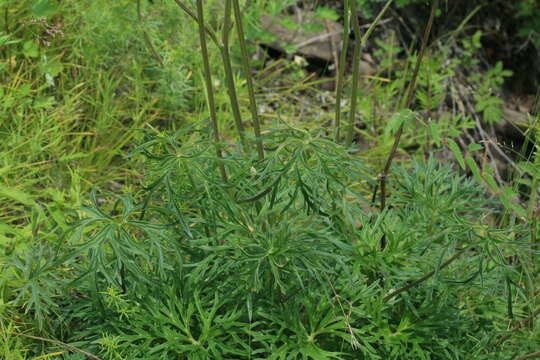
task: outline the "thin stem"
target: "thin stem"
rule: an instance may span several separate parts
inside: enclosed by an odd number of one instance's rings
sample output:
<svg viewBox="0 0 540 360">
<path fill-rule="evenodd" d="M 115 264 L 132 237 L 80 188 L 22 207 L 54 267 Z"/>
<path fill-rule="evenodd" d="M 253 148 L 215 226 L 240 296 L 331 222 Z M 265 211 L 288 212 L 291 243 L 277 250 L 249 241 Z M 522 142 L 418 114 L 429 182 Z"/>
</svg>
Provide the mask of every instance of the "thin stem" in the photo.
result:
<svg viewBox="0 0 540 360">
<path fill-rule="evenodd" d="M 225 5 L 224 23 L 222 33 L 221 43 L 213 30 L 205 24 L 203 25 L 207 35 L 209 36 L 218 48 L 224 64 L 225 78 L 228 94 L 230 100 L 232 113 L 242 146 L 245 150 L 247 146 L 245 138 L 245 133 L 238 102 L 232 67 L 230 58 L 229 43 L 231 24 L 231 0 L 226 0 Z M 197 15 L 187 6 L 181 0 L 175 0 L 178 6 L 187 14 L 197 22 Z"/>
<path fill-rule="evenodd" d="M 376 26 L 389 8 L 393 0 L 388 0 L 385 5 L 378 14 L 372 23 L 371 23 L 366 32 L 362 38 L 361 42 L 363 47 L 369 37 L 374 30 Z"/>
<path fill-rule="evenodd" d="M 396 290 L 384 297 L 384 302 L 387 302 L 394 297 L 415 287 L 432 277 L 437 271 L 432 271 L 417 280 L 412 282 L 397 290 Z M 458 252 L 457 252 L 450 258 L 440 266 L 437 270 L 438 271 L 446 267 L 461 256 L 465 251 L 463 250 Z"/>
<path fill-rule="evenodd" d="M 354 133 L 354 123 L 356 111 L 357 97 L 358 79 L 359 77 L 360 53 L 372 32 L 390 6 L 393 0 L 388 0 L 375 19 L 370 25 L 364 36 L 360 37 L 360 28 L 359 26 L 356 8 L 356 2 L 352 0 L 351 12 L 352 10 L 353 24 L 353 29 L 356 40 L 353 55 L 353 75 L 351 95 L 351 107 L 349 115 L 349 127 L 346 140 L 346 145 L 347 147 L 351 146 Z"/>
<path fill-rule="evenodd" d="M 10 35 L 9 20 L 9 9 L 7 5 L 6 5 L 4 9 L 4 23 L 6 35 Z M 11 56 L 10 55 L 10 46 L 6 46 L 5 49 L 5 58 L 8 59 L 9 68 L 11 68 L 11 63 L 13 63 L 9 60 Z"/>
<path fill-rule="evenodd" d="M 335 120 L 336 131 L 335 136 L 335 141 L 338 142 L 340 137 L 341 107 L 341 102 L 344 79 L 346 61 L 349 39 L 349 34 L 350 10 L 350 0 L 345 0 L 344 7 L 344 25 L 342 45 L 339 61 L 339 64 L 335 64 L 338 66 L 338 72 L 336 88 L 336 97 Z"/>
<path fill-rule="evenodd" d="M 154 57 L 156 58 L 162 67 L 164 67 L 164 63 L 162 58 L 157 51 L 152 42 L 149 35 L 146 31 L 144 27 L 144 21 L 142 16 L 141 7 L 141 0 L 137 0 L 136 9 L 137 7 L 137 14 L 143 35 L 144 41 Z"/>
<path fill-rule="evenodd" d="M 206 40 L 206 33 L 204 23 L 203 5 L 201 0 L 197 0 L 197 16 L 199 31 L 199 36 L 201 48 L 201 52 L 203 61 L 204 75 L 205 82 L 207 93 L 208 104 L 213 130 L 217 156 L 221 159 L 223 156 L 221 151 L 219 131 L 213 89 L 211 77 L 211 71 L 209 62 L 209 58 Z M 224 184 L 228 182 L 227 176 L 224 165 L 221 161 L 219 167 Z"/>
<path fill-rule="evenodd" d="M 229 42 L 231 26 L 231 0 L 225 0 L 224 21 L 222 35 L 222 45 L 220 49 L 223 60 L 227 89 L 230 100 L 233 116 L 243 149 L 246 151 L 247 147 L 241 115 L 237 97 L 229 50 Z"/>
<path fill-rule="evenodd" d="M 534 318 L 540 314 L 540 308 L 536 310 L 529 316 L 516 325 L 510 332 L 510 333 L 503 336 L 496 342 L 494 346 L 497 346 L 501 344 L 510 338 L 513 334 L 526 325 L 530 322 L 534 320 Z"/>
<path fill-rule="evenodd" d="M 354 128 L 357 100 L 357 94 L 359 74 L 359 67 L 360 51 L 362 46 L 356 4 L 356 0 L 351 1 L 351 14 L 353 27 L 353 31 L 355 36 L 355 42 L 353 54 L 353 69 L 352 84 L 350 93 L 351 103 L 350 107 L 348 128 L 346 136 L 346 148 L 351 146 L 354 133 Z"/>
<path fill-rule="evenodd" d="M 5 31 L 8 36 L 10 32 L 9 25 L 9 12 L 8 7 L 7 5 L 4 9 L 4 20 Z"/>
<path fill-rule="evenodd" d="M 533 358 L 537 358 L 540 357 L 540 351 L 538 351 L 536 352 L 530 353 L 526 355 L 520 357 L 515 360 L 524 360 Z"/>
<path fill-rule="evenodd" d="M 264 160 L 264 151 L 261 136 L 261 131 L 259 117 L 257 111 L 257 106 L 255 98 L 255 93 L 250 69 L 249 56 L 245 39 L 242 21 L 242 16 L 238 0 L 232 0 L 237 33 L 241 52 L 243 72 L 246 79 L 248 90 L 250 107 L 256 140 L 256 144 L 259 160 Z"/>
<path fill-rule="evenodd" d="M 175 1 L 180 8 L 189 16 L 198 23 L 198 19 L 196 14 L 187 6 L 180 0 L 175 0 Z M 221 46 L 221 45 L 214 31 L 209 27 L 204 24 L 203 26 L 206 32 L 211 39 L 217 46 Z"/>
<path fill-rule="evenodd" d="M 420 49 L 411 81 L 406 91 L 406 99 L 403 108 L 410 108 L 414 97 L 414 92 L 419 71 L 432 27 L 436 11 L 438 4 L 438 0 L 433 0 L 429 19 L 425 29 Z M 372 199 L 374 203 L 379 186 L 381 190 L 381 209 L 386 208 L 386 179 L 400 142 L 404 127 L 404 122 L 402 122 L 396 134 L 392 148 L 382 172 L 379 176 L 378 186 L 375 187 Z M 384 249 L 385 244 L 381 244 L 383 249 Z"/>
<path fill-rule="evenodd" d="M 15 333 L 16 336 L 20 336 L 35 340 L 37 340 L 54 344 L 62 346 L 74 352 L 78 352 L 94 360 L 102 360 L 102 359 L 90 353 L 78 348 L 74 346 L 57 340 L 49 339 L 41 337 L 29 335 L 21 333 Z"/>
</svg>

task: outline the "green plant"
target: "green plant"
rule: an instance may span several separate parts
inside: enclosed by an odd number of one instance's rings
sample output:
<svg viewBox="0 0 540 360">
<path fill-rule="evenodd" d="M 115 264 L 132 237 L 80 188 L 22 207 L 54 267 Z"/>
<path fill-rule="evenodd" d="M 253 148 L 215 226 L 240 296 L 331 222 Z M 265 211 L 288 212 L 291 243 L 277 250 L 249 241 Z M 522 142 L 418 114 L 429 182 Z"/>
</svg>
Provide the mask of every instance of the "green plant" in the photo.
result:
<svg viewBox="0 0 540 360">
<path fill-rule="evenodd" d="M 539 313 L 535 300 L 537 223 L 535 206 L 537 175 L 534 161 L 518 163 L 529 204 L 525 207 L 515 199 L 515 189 L 496 183 L 488 170 L 480 169 L 473 159 L 479 145 L 471 144 L 464 155 L 449 136 L 456 137 L 472 122 L 453 118 L 415 130 L 420 111 L 431 111 L 441 104 L 447 79 L 461 62 L 455 61 L 449 70 L 441 69 L 442 56 L 410 58 L 417 68 L 387 85 L 375 83 L 372 98 L 357 98 L 359 108 L 365 109 L 379 102 L 396 115 L 377 124 L 382 147 L 360 155 L 366 158 L 378 151 L 381 163 L 390 151 L 381 185 L 386 186 L 381 208 L 372 207 L 366 198 L 376 185 L 371 168 L 316 125 L 293 121 L 291 113 L 255 132 L 256 152 L 244 146 L 238 116 L 249 112 L 255 122 L 259 115 L 249 68 L 247 44 L 243 43 L 240 60 L 246 84 L 234 72 L 235 60 L 228 52 L 229 33 L 235 25 L 242 45 L 242 9 L 238 1 L 222 3 L 197 1 L 196 13 L 184 5 L 182 27 L 196 19 L 200 37 L 186 30 L 185 40 L 203 52 L 203 72 L 194 56 L 171 52 L 166 30 L 178 13 L 164 11 L 163 23 L 144 22 L 145 40 L 118 29 L 108 38 L 94 28 L 98 41 L 62 54 L 5 38 L 20 67 L 18 73 L 6 75 L 12 107 L 3 110 L 18 117 L 4 126 L 14 149 L 4 148 L 6 164 L 0 171 L 7 184 L 0 187 L 0 195 L 6 199 L 8 225 L 0 228 L 5 239 L 20 242 L 2 253 L 2 307 L 0 322 L 7 344 L 0 350 L 5 358 L 42 357 L 128 359 L 210 358 L 295 359 L 474 359 L 512 358 L 537 349 L 533 319 Z M 419 140 L 425 130 L 434 136 L 424 144 L 449 145 L 461 167 L 472 172 L 471 178 L 460 175 L 455 167 L 438 163 L 432 158 L 392 165 L 400 141 Z M 178 84 L 188 94 L 205 86 L 211 120 L 204 120 L 204 95 L 168 104 L 181 115 L 170 113 L 159 98 L 168 65 L 183 63 L 201 74 L 179 73 Z M 86 201 L 82 199 L 93 163 L 96 178 L 105 173 L 120 186 L 102 180 Z M 58 71 L 68 66 L 82 80 L 92 82 L 82 92 Z M 66 106 L 41 109 L 29 95 L 46 95 Z M 139 2 L 139 10 L 121 18 L 138 25 L 148 4 Z M 216 7 L 226 12 L 222 24 L 207 15 Z M 48 138 L 47 124 L 59 119 L 58 136 Z M 91 125 L 77 120 L 78 98 Z M 159 122 L 185 116 L 167 132 Z M 81 140 L 71 133 L 95 131 L 100 136 Z M 67 179 L 69 190 L 55 189 L 55 177 Z M 67 132 L 65 112 L 71 100 L 73 121 Z M 113 47 L 125 42 L 132 51 L 125 55 Z M 99 3 L 84 16 L 98 20 Z M 36 51 L 52 52 L 37 65 Z M 131 116 L 128 134 L 120 114 Z M 222 55 L 223 64 L 209 61 L 213 53 Z M 66 148 L 70 151 L 51 159 L 51 153 Z M 37 128 L 42 132 L 35 140 L 27 135 Z M 307 85 L 299 85 L 280 91 L 278 96 Z M 58 100 L 52 86 L 67 94 Z M 389 102 L 382 97 L 389 94 L 402 95 Z M 294 67 L 294 76 L 303 77 L 301 68 Z M 236 132 L 225 129 L 235 121 Z M 124 172 L 113 167 L 122 165 L 130 169 Z M 82 204 L 77 213 L 68 209 Z M 99 146 L 109 147 L 97 155 Z M 129 152 L 126 160 L 117 156 Z M 116 94 L 124 90 L 126 99 Z"/>
<path fill-rule="evenodd" d="M 414 163 L 412 169 L 396 168 L 387 212 L 364 212 L 365 184 L 371 183 L 369 170 L 340 146 L 301 130 L 288 127 L 274 130 L 265 140 L 269 150 L 263 162 L 230 149 L 223 161 L 214 154 L 209 138 L 191 139 L 189 127 L 169 137 L 150 134 L 133 155 L 144 154 L 147 164 L 147 190 L 131 195 L 93 195 L 93 203 L 81 209 L 87 214 L 70 230 L 67 243 L 44 258 L 33 282 L 57 281 L 46 288 L 21 287 L 19 300 L 36 297 L 53 299 L 56 305 L 40 313 L 32 302 L 20 304 L 54 329 L 59 319 L 70 325 L 64 336 L 83 350 L 111 357 L 156 359 L 183 356 L 194 358 L 287 358 L 337 359 L 354 357 L 408 359 L 450 356 L 450 351 L 459 357 L 471 351 L 480 354 L 492 354 L 488 343 L 478 344 L 474 338 L 489 335 L 497 324 L 484 308 L 476 309 L 469 301 L 479 294 L 503 310 L 507 300 L 499 286 L 501 276 L 517 284 L 519 275 L 506 263 L 508 255 L 528 253 L 521 240 L 508 240 L 509 234 L 522 238 L 529 232 L 521 226 L 503 229 L 494 228 L 486 221 L 494 212 L 498 203 L 482 198 L 482 188 L 473 181 L 454 176 L 454 169 L 437 165 L 433 160 Z M 220 161 L 226 162 L 230 181 L 226 185 L 215 168 Z M 30 259 L 21 261 L 16 269 L 35 268 Z M 381 237 L 388 239 L 384 254 L 378 250 Z M 51 294 L 49 289 L 57 289 L 58 295 Z"/>
<path fill-rule="evenodd" d="M 538 31 L 540 25 L 539 4 L 533 0 L 521 0 L 515 5 L 517 9 L 515 17 L 519 19 L 521 23 L 518 32 L 521 37 L 526 39 L 526 41 L 532 41 L 536 48 L 540 48 L 540 39 Z"/>
<path fill-rule="evenodd" d="M 504 78 L 512 75 L 512 72 L 508 70 L 503 70 L 502 63 L 498 62 L 494 67 L 487 71 L 485 75 L 481 77 L 475 74 L 470 76 L 470 80 L 479 84 L 475 97 L 475 110 L 483 114 L 483 119 L 488 123 L 495 123 L 501 121 L 502 117 L 502 110 L 503 100 L 493 95 L 493 92 L 499 90 L 504 81 Z"/>
</svg>

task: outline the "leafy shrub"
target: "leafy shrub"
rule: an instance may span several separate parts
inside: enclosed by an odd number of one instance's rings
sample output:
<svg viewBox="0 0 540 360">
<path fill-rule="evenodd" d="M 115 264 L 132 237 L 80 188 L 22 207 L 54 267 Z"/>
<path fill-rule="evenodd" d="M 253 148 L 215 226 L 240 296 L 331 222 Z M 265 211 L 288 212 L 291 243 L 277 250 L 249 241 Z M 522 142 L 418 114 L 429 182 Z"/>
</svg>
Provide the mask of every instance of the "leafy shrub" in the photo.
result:
<svg viewBox="0 0 540 360">
<path fill-rule="evenodd" d="M 528 335 L 536 329 L 522 329 L 507 347 L 496 341 L 516 320 L 534 310 L 534 251 L 537 225 L 529 226 L 515 219 L 509 194 L 488 199 L 479 183 L 457 175 L 452 167 L 438 165 L 433 159 L 415 161 L 411 166 L 395 167 L 389 186 L 388 206 L 380 211 L 364 200 L 374 184 L 372 171 L 343 147 L 323 137 L 320 129 L 310 132 L 287 125 L 264 133 L 265 158 L 239 151 L 239 143 L 211 143 L 208 123 L 197 123 L 174 133 L 141 131 L 144 142 L 131 151 L 132 161 L 144 160 L 143 186 L 122 194 L 95 191 L 76 215 L 64 210 L 62 193 L 50 191 L 57 203 L 45 205 L 59 225 L 48 231 L 38 230 L 44 215 L 39 202 L 11 188 L 1 188 L 2 193 L 31 209 L 32 224 L 23 231 L 31 251 L 14 251 L 13 257 L 3 259 L 3 275 L 0 286 L 6 304 L 0 313 L 0 327 L 19 340 L 20 313 L 44 335 L 63 340 L 107 359 L 217 359 L 232 358 L 275 359 L 487 359 L 515 357 L 516 349 L 533 351 L 539 342 Z M 174 73 L 182 62 L 176 56 L 164 57 L 164 67 L 156 71 L 154 59 L 139 63 L 136 59 L 145 51 L 144 44 L 130 33 L 95 44 L 94 61 L 102 51 L 109 55 L 104 67 L 114 66 L 119 54 L 115 47 L 124 40 L 136 51 L 122 61 L 134 62 L 134 103 L 145 104 L 141 79 L 147 75 L 161 106 L 172 110 L 193 105 L 184 95 L 175 100 L 174 93 L 189 93 L 188 73 Z M 439 70 L 444 57 L 433 56 L 419 75 L 416 103 L 427 111 L 442 103 L 446 85 L 437 84 L 452 75 L 453 68 Z M 102 111 L 95 110 L 106 130 L 111 128 L 112 99 L 120 79 L 102 75 L 98 83 L 100 99 L 87 99 L 88 104 L 103 104 Z M 59 353 L 56 340 L 38 338 L 44 345 L 30 344 L 29 356 L 81 359 L 82 354 Z M 384 140 L 392 140 L 397 128 L 407 120 L 411 127 L 416 113 L 403 109 L 386 126 Z M 471 157 L 460 158 L 460 165 L 468 164 L 476 180 L 491 183 L 488 173 L 481 173 Z M 2 351 L 18 358 L 19 342 L 9 339 Z M 531 177 L 532 190 L 539 180 L 534 168 L 518 163 Z M 404 88 L 405 78 L 384 89 L 388 94 Z M 500 67 L 488 79 L 498 86 L 503 76 Z M 22 46 L 23 55 L 33 59 L 35 50 L 32 45 Z M 150 34 L 162 26 L 155 22 L 144 24 Z M 128 23 L 137 20 L 133 13 L 121 18 Z M 443 130 L 456 136 L 456 123 Z M 89 16 L 99 18 L 98 3 Z M 160 38 L 155 46 L 166 47 L 168 43 Z M 216 147 L 224 150 L 224 157 L 216 156 Z M 144 119 L 143 112 L 136 108 L 137 119 Z M 218 169 L 226 169 L 227 177 L 220 176 Z M 116 153 L 124 145 L 115 143 Z M 122 12 L 119 4 L 111 10 Z"/>
<path fill-rule="evenodd" d="M 438 166 L 433 160 L 416 162 L 410 171 L 398 167 L 392 186 L 391 208 L 382 213 L 369 209 L 362 195 L 372 182 L 369 170 L 340 146 L 302 130 L 285 127 L 266 135 L 267 157 L 261 162 L 229 148 L 224 159 L 217 158 L 210 142 L 194 136 L 192 127 L 170 135 L 148 135 L 146 141 L 135 149 L 132 155 L 146 157 L 146 187 L 131 195 L 92 194 L 92 203 L 82 208 L 81 219 L 72 227 L 61 248 L 46 246 L 34 255 L 16 262 L 10 277 L 24 279 L 17 301 L 36 317 L 41 326 L 55 332 L 62 331 L 69 341 L 109 359 L 226 358 L 291 359 L 419 359 L 464 358 L 470 351 L 479 355 L 492 353 L 485 339 L 495 329 L 491 313 L 482 314 L 490 302 L 504 309 L 504 290 L 498 286 L 501 277 L 513 278 L 512 268 L 496 266 L 506 261 L 504 256 L 522 251 L 517 243 L 505 240 L 509 230 L 522 235 L 519 228 L 498 231 L 479 219 L 496 214 L 497 203 L 483 198 L 482 188 L 470 180 L 456 177 L 452 168 Z M 393 291 L 433 270 L 432 277 L 394 296 Z M 229 183 L 223 183 L 216 166 L 221 161 L 228 165 Z M 469 297 L 482 295 L 486 300 L 471 307 Z M 381 252 L 378 246 L 384 237 L 388 246 Z M 455 257 L 455 262 L 443 264 L 448 257 Z M 493 250 L 503 257 L 494 259 Z"/>
</svg>

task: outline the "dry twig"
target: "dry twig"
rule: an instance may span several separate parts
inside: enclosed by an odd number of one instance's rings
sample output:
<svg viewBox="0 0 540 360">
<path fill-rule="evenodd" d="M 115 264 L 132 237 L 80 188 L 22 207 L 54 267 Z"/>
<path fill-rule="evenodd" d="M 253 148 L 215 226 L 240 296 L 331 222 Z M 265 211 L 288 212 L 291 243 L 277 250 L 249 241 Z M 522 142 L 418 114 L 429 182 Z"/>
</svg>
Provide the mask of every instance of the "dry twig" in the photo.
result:
<svg viewBox="0 0 540 360">
<path fill-rule="evenodd" d="M 74 352 L 78 352 L 93 360 L 104 360 L 90 353 L 78 348 L 74 346 L 57 340 L 40 337 L 21 333 L 15 333 L 16 336 L 20 336 L 25 337 L 31 339 L 37 340 L 50 343 L 64 347 Z"/>
</svg>

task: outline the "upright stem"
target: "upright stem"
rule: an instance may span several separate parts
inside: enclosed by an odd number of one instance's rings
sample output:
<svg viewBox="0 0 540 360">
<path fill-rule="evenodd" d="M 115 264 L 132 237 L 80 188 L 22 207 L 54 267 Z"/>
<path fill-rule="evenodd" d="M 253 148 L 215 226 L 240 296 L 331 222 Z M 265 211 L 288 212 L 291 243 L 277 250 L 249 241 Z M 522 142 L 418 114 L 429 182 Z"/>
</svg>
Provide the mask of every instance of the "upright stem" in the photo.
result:
<svg viewBox="0 0 540 360">
<path fill-rule="evenodd" d="M 4 9 L 4 21 L 5 31 L 8 36 L 10 34 L 9 23 L 9 12 L 8 7 L 7 5 Z"/>
<path fill-rule="evenodd" d="M 5 4 L 4 13 L 4 26 L 6 35 L 10 36 L 11 31 L 9 25 L 9 6 Z M 5 59 L 7 59 L 8 67 L 8 71 L 11 70 L 12 66 L 11 67 L 12 61 L 10 61 L 11 56 L 10 47 L 11 46 L 6 46 L 4 47 L 5 51 Z"/>
<path fill-rule="evenodd" d="M 350 0 L 345 0 L 344 5 L 344 27 L 342 45 L 339 62 L 340 63 L 335 65 L 338 66 L 337 82 L 336 87 L 336 97 L 335 120 L 336 131 L 335 136 L 335 141 L 338 142 L 340 137 L 341 107 L 341 102 L 344 78 L 346 59 L 348 47 L 349 37 L 350 4 Z"/>
<path fill-rule="evenodd" d="M 353 55 L 353 74 L 351 94 L 351 107 L 349 115 L 349 126 L 346 138 L 346 145 L 347 147 L 351 146 L 354 133 L 354 123 L 356 111 L 357 97 L 357 92 L 358 86 L 360 54 L 367 40 L 384 14 L 388 9 L 393 1 L 394 0 L 388 0 L 385 5 L 374 20 L 370 25 L 364 36 L 360 37 L 360 29 L 358 21 L 356 6 L 356 1 L 351 2 L 352 6 L 350 6 L 352 14 L 353 29 L 355 36 L 355 45 Z"/>
<path fill-rule="evenodd" d="M 362 45 L 356 5 L 356 0 L 351 1 L 351 14 L 353 27 L 353 31 L 355 36 L 355 42 L 353 56 L 353 73 L 351 90 L 350 94 L 351 98 L 351 103 L 349 115 L 349 119 L 348 130 L 346 136 L 346 147 L 350 147 L 352 145 L 352 141 L 354 133 L 354 126 L 356 109 L 357 101 L 357 95 L 359 72 L 359 64 L 360 52 Z"/>
<path fill-rule="evenodd" d="M 420 49 L 411 81 L 406 91 L 405 103 L 404 103 L 402 108 L 410 108 L 414 97 L 414 92 L 419 71 L 432 27 L 435 14 L 438 4 L 438 0 L 433 0 L 429 19 L 425 29 Z M 372 199 L 373 203 L 376 199 L 377 192 L 379 185 L 381 190 L 381 209 L 384 209 L 386 205 L 385 201 L 386 199 L 386 179 L 394 157 L 400 142 L 404 127 L 404 123 L 403 121 L 398 129 L 392 148 L 382 172 L 379 176 L 379 182 L 374 191 Z M 384 244 L 381 245 L 384 249 Z"/>
<path fill-rule="evenodd" d="M 249 56 L 247 49 L 243 28 L 241 11 L 238 0 L 232 0 L 237 33 L 242 57 L 242 65 L 247 84 L 249 97 L 250 108 L 256 140 L 256 144 L 259 160 L 264 160 L 264 151 L 261 137 L 261 133 L 259 117 L 257 111 L 257 106 L 255 98 L 255 93 L 250 69 Z"/>
<path fill-rule="evenodd" d="M 189 16 L 197 22 L 198 22 L 198 19 L 196 14 L 187 6 L 180 0 L 175 0 L 175 1 L 180 8 Z M 215 33 L 210 27 L 206 26 L 206 24 L 203 24 L 205 30 L 212 40 L 217 46 L 221 46 L 220 45 L 219 41 Z"/>
<path fill-rule="evenodd" d="M 197 0 L 196 4 L 197 6 L 197 20 L 198 24 L 202 58 L 203 62 L 204 76 L 207 93 L 208 104 L 213 130 L 217 156 L 221 159 L 223 156 L 221 150 L 219 131 L 213 90 L 207 45 L 206 40 L 206 35 L 202 0 Z M 228 182 L 226 171 L 223 163 L 219 162 L 219 167 L 224 184 Z"/>
<path fill-rule="evenodd" d="M 229 50 L 229 41 L 231 26 L 231 0 L 225 0 L 224 23 L 222 33 L 222 45 L 220 49 L 223 60 L 226 81 L 227 89 L 230 100 L 233 116 L 243 149 L 246 151 L 247 147 L 241 115 L 236 93 L 235 85 Z"/>
</svg>

